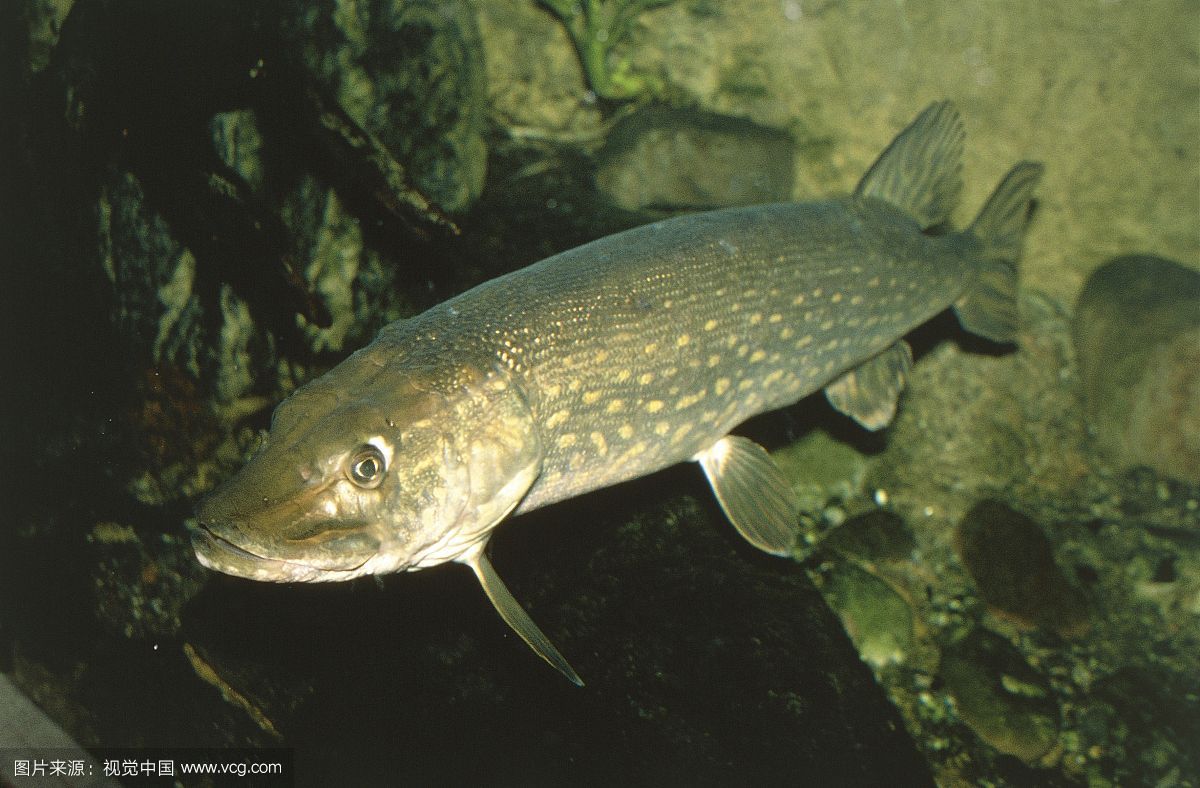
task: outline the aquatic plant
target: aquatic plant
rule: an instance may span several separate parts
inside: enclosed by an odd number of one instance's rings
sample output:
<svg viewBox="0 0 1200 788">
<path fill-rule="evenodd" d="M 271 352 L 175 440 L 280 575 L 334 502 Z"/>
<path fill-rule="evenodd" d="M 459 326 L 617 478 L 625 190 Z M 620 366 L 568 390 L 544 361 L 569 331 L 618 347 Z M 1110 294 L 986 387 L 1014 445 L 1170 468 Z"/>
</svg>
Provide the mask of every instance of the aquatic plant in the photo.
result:
<svg viewBox="0 0 1200 788">
<path fill-rule="evenodd" d="M 613 100 L 631 99 L 655 90 L 657 81 L 652 77 L 632 73 L 628 59 L 610 59 L 613 48 L 628 35 L 634 21 L 643 12 L 670 4 L 675 0 L 539 0 L 540 4 L 557 16 L 569 34 L 577 51 L 586 78 L 593 92 L 601 98 Z"/>
</svg>

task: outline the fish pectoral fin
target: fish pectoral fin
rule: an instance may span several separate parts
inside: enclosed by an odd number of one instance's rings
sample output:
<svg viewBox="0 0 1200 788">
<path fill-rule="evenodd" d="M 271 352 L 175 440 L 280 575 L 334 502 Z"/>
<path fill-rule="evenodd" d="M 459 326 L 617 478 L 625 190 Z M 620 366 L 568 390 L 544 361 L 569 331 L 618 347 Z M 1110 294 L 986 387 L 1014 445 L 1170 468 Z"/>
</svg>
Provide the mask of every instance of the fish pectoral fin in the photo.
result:
<svg viewBox="0 0 1200 788">
<path fill-rule="evenodd" d="M 701 465 L 726 516 L 744 538 L 756 547 L 774 555 L 786 556 L 792 553 L 798 530 L 799 502 L 792 488 L 766 450 L 755 442 L 740 436 L 727 435 L 693 458 Z"/>
<path fill-rule="evenodd" d="M 908 372 L 912 364 L 911 350 L 906 342 L 901 340 L 883 352 L 845 373 L 825 387 L 826 398 L 839 411 L 850 417 L 869 430 L 878 430 L 888 425 L 896 414 L 898 398 L 906 383 Z"/>
<path fill-rule="evenodd" d="M 482 548 L 472 557 L 464 559 L 474 571 L 486 594 L 503 620 L 541 657 L 577 686 L 583 687 L 585 683 L 544 633 L 537 626 L 512 595 L 494 569 Z"/>
</svg>

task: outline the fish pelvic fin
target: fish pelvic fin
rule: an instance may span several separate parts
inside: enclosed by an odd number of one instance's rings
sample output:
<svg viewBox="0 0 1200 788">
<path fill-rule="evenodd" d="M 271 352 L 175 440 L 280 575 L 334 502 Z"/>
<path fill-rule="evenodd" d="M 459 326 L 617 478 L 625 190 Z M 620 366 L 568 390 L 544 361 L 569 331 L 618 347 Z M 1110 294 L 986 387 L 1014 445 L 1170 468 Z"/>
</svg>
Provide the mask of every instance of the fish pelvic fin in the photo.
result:
<svg viewBox="0 0 1200 788">
<path fill-rule="evenodd" d="M 481 546 L 474 554 L 460 559 L 471 567 L 488 597 L 503 620 L 543 659 L 578 687 L 584 686 L 584 682 L 553 644 L 527 614 L 501 580 Z"/>
<path fill-rule="evenodd" d="M 926 229 L 947 222 L 951 211 L 957 203 L 962 186 L 961 167 L 964 133 L 960 116 L 952 101 L 941 101 L 930 105 L 892 141 L 862 178 L 855 190 L 855 198 L 872 197 L 885 201 L 911 215 Z"/>
<path fill-rule="evenodd" d="M 693 458 L 700 463 L 726 516 L 744 538 L 760 550 L 779 556 L 791 555 L 796 542 L 798 529 L 799 502 L 789 482 L 764 447 L 742 436 L 726 435 Z"/>
<path fill-rule="evenodd" d="M 975 283 L 953 306 L 961 324 L 966 330 L 996 342 L 1010 342 L 1015 338 L 1018 324 L 1017 306 L 1018 262 L 1025 233 L 1033 208 L 1033 192 L 1043 173 L 1043 164 L 1023 160 L 1012 168 L 997 187 L 968 230 L 981 242 L 981 266 Z"/>
</svg>

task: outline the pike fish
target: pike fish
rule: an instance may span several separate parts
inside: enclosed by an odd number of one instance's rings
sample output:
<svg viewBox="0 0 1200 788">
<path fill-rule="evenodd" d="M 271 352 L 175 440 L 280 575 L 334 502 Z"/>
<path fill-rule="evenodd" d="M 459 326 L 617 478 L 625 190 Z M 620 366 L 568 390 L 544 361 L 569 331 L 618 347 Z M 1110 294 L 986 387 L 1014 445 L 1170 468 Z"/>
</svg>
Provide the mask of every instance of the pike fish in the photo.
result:
<svg viewBox="0 0 1200 788">
<path fill-rule="evenodd" d="M 948 225 L 961 188 L 962 122 L 951 102 L 932 104 L 893 140 L 850 195 L 827 200 L 744 207 L 684 215 L 611 235 L 481 284 L 417 316 L 390 324 L 367 346 L 278 405 L 264 444 L 241 471 L 199 505 L 192 539 L 200 563 L 214 570 L 263 581 L 335 581 L 459 562 L 471 567 L 500 616 L 545 660 L 578 685 L 582 680 L 504 586 L 484 549 L 499 522 L 522 513 L 690 460 L 698 462 L 731 524 L 753 545 L 773 555 L 790 555 L 798 533 L 798 505 L 792 488 L 764 448 L 731 430 L 756 414 L 786 406 L 822 389 L 833 406 L 873 431 L 891 422 L 912 360 L 904 334 L 950 307 L 966 330 L 994 341 L 1012 341 L 1016 328 L 1016 264 L 1042 165 L 1024 161 L 1011 168 L 969 228 L 957 232 Z"/>
</svg>

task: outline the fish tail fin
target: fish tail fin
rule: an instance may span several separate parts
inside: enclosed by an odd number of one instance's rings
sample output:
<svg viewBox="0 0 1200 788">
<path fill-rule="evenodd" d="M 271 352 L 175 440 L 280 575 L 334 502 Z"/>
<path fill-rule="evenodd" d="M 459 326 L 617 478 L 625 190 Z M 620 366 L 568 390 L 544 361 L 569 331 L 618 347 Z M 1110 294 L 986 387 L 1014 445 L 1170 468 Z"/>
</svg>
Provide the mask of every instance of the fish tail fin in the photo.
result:
<svg viewBox="0 0 1200 788">
<path fill-rule="evenodd" d="M 961 190 L 961 163 L 964 134 L 962 122 L 956 107 L 949 101 L 941 101 L 930 105 L 915 118 L 910 125 L 900 132 L 863 176 L 855 191 L 855 197 L 872 197 L 885 201 L 913 216 L 924 229 L 947 222 Z"/>
<path fill-rule="evenodd" d="M 981 264 L 977 282 L 953 305 L 960 323 L 970 332 L 998 342 L 1013 341 L 1017 331 L 1017 264 L 1032 208 L 1033 192 L 1044 170 L 1042 163 L 1022 161 L 1012 168 L 997 187 L 968 230 L 982 243 Z"/>
</svg>

